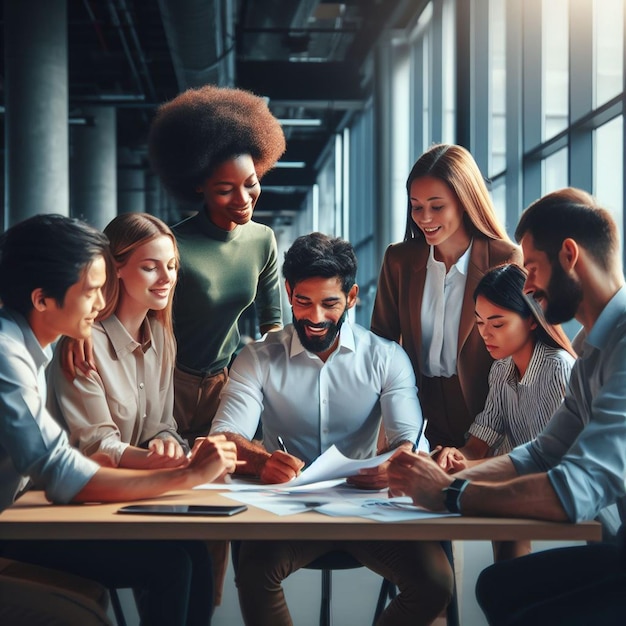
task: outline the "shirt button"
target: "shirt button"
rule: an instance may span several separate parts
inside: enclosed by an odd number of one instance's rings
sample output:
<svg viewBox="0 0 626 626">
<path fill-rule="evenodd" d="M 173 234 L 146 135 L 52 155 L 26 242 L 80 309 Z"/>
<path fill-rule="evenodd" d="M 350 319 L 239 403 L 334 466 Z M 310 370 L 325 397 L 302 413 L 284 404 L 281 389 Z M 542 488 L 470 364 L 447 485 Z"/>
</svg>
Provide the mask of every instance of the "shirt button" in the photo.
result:
<svg viewBox="0 0 626 626">
<path fill-rule="evenodd" d="M 139 383 L 139 388 L 141 389 L 145 388 L 143 387 L 145 386 L 143 382 Z"/>
</svg>

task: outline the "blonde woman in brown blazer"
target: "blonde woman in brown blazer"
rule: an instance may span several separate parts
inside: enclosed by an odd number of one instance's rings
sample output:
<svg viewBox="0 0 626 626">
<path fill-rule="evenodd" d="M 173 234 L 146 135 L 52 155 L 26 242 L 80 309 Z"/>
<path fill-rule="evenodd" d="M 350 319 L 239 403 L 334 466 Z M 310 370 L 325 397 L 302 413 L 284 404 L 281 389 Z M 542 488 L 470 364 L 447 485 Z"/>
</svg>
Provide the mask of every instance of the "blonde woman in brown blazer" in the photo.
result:
<svg viewBox="0 0 626 626">
<path fill-rule="evenodd" d="M 483 178 L 471 154 L 461 146 L 442 144 L 432 147 L 417 160 L 407 180 L 408 204 L 407 228 L 404 241 L 389 246 L 384 256 L 370 330 L 381 336 L 401 343 L 413 362 L 424 417 L 428 420 L 426 434 L 431 445 L 456 446 L 464 444 L 466 433 L 475 416 L 483 409 L 488 390 L 488 376 L 492 361 L 475 326 L 473 293 L 482 276 L 492 267 L 506 263 L 522 263 L 521 251 L 509 239 L 497 218 Z M 442 316 L 431 313 L 433 305 L 446 314 Z M 445 317 L 444 328 L 437 328 L 439 319 Z M 438 362 L 439 344 L 442 357 Z"/>
</svg>

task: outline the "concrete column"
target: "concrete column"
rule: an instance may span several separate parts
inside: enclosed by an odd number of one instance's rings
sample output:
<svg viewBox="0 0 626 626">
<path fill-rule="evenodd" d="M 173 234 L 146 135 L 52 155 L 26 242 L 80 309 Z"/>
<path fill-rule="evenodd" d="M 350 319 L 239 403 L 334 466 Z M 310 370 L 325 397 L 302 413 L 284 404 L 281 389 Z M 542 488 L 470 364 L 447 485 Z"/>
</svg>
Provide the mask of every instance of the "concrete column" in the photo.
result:
<svg viewBox="0 0 626 626">
<path fill-rule="evenodd" d="M 114 107 L 100 106 L 87 106 L 81 108 L 82 115 L 87 119 L 87 124 L 74 126 L 71 131 L 72 143 L 71 168 L 71 212 L 73 216 L 84 220 L 101 230 L 117 215 L 117 166 L 116 143 L 116 112 Z"/>
<path fill-rule="evenodd" d="M 165 221 L 163 214 L 161 203 L 160 182 L 158 178 L 154 173 L 147 171 L 145 174 L 145 208 L 146 212 Z"/>
<path fill-rule="evenodd" d="M 145 212 L 145 182 L 144 175 L 145 169 L 142 158 L 140 154 L 127 148 L 118 150 L 118 191 L 117 195 L 118 205 L 118 213 L 135 212 Z"/>
<path fill-rule="evenodd" d="M 4 0 L 5 69 L 5 228 L 42 211 L 69 215 L 68 103 L 67 32 L 67 0 Z"/>
</svg>

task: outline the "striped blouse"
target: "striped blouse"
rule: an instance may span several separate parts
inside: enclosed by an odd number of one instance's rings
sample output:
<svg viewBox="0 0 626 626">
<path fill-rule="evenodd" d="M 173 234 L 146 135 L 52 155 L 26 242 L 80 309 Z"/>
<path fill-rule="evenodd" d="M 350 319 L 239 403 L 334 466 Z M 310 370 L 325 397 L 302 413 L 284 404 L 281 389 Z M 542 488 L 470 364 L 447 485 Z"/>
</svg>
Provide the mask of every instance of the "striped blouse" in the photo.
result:
<svg viewBox="0 0 626 626">
<path fill-rule="evenodd" d="M 499 454 L 506 453 L 511 449 L 532 439 L 544 428 L 554 412 L 562 402 L 574 362 L 574 358 L 564 350 L 551 347 L 541 342 L 537 342 L 523 379 L 519 380 L 512 357 L 494 361 L 489 376 L 489 390 L 484 409 L 476 417 L 468 432 L 488 444 L 493 452 L 496 448 Z"/>
</svg>

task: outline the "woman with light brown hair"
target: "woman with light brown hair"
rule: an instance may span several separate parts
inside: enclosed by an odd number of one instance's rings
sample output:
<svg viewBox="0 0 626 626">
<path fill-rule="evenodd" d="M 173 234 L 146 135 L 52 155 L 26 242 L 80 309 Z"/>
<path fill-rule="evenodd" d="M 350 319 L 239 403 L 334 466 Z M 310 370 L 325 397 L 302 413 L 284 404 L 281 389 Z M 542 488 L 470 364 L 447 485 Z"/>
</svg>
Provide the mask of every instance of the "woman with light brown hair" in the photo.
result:
<svg viewBox="0 0 626 626">
<path fill-rule="evenodd" d="M 471 154 L 461 146 L 441 144 L 433 146 L 417 160 L 407 179 L 408 207 L 405 241 L 388 246 L 380 273 L 371 326 L 376 334 L 401 343 L 413 362 L 423 414 L 427 421 L 426 435 L 431 445 L 463 447 L 466 433 L 475 416 L 483 409 L 488 390 L 488 377 L 492 360 L 475 325 L 473 293 L 482 276 L 492 267 L 522 260 L 521 252 L 509 239 L 498 221 L 482 175 Z"/>
<path fill-rule="evenodd" d="M 178 433 L 173 414 L 174 393 L 173 374 L 176 349 L 172 327 L 172 303 L 178 268 L 178 251 L 176 241 L 170 228 L 156 217 L 143 213 L 126 213 L 115 218 L 104 230 L 109 239 L 113 262 L 109 268 L 104 289 L 105 307 L 99 314 L 92 332 L 93 350 L 96 369 L 87 376 L 79 374 L 71 383 L 61 370 L 62 350 L 56 350 L 49 374 L 49 404 L 54 416 L 68 428 L 71 443 L 88 456 L 94 457 L 102 464 L 132 468 L 174 467 L 186 464 L 189 447 Z"/>
</svg>

